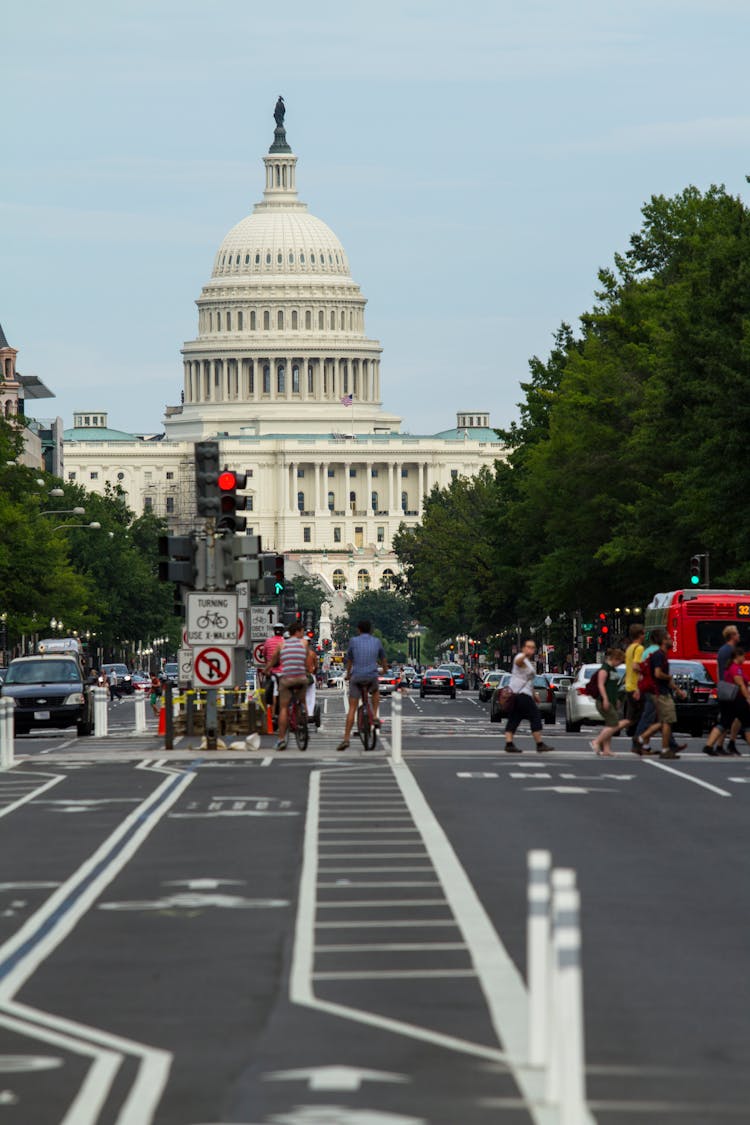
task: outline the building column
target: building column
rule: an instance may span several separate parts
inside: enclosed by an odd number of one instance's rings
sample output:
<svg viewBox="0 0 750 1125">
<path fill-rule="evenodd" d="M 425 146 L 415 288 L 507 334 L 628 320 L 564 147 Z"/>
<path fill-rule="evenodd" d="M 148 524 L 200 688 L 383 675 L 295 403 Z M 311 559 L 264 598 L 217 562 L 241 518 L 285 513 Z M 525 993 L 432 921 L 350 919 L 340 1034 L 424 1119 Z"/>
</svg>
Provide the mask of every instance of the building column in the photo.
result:
<svg viewBox="0 0 750 1125">
<path fill-rule="evenodd" d="M 372 480 L 372 461 L 365 461 L 366 487 L 366 495 L 365 510 L 374 512 L 375 510 L 372 504 L 372 493 L 373 489 Z"/>
<path fill-rule="evenodd" d="M 396 508 L 398 511 L 402 511 L 401 499 L 402 485 L 402 475 L 403 463 L 399 460 L 396 464 Z"/>
<path fill-rule="evenodd" d="M 350 483 L 350 472 L 351 464 L 349 461 L 345 461 L 343 465 L 344 473 L 344 498 L 343 507 L 345 512 L 349 515 L 351 514 L 351 509 L 349 495 L 351 490 Z"/>
</svg>

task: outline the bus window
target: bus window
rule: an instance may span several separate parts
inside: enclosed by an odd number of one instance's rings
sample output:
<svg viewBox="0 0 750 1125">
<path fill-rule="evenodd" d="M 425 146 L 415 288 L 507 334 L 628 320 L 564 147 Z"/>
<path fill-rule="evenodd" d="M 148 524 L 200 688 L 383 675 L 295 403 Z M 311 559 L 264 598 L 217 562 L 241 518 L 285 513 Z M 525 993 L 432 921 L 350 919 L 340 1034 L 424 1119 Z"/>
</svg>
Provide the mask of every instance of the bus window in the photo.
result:
<svg viewBox="0 0 750 1125">
<path fill-rule="evenodd" d="M 740 635 L 740 644 L 746 651 L 750 651 L 750 623 L 742 620 L 705 620 L 695 622 L 697 646 L 701 652 L 717 652 L 724 642 L 723 631 L 728 624 L 738 628 Z"/>
</svg>

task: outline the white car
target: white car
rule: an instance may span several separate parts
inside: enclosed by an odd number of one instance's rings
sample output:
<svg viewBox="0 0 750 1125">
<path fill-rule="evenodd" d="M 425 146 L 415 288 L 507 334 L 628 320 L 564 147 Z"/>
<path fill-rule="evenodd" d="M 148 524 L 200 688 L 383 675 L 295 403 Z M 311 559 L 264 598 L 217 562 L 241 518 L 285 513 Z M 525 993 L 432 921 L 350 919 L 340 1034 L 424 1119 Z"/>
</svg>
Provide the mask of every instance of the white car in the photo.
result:
<svg viewBox="0 0 750 1125">
<path fill-rule="evenodd" d="M 596 707 L 596 700 L 586 692 L 587 685 L 591 678 L 601 669 L 602 665 L 596 663 L 582 665 L 573 681 L 570 685 L 565 696 L 565 728 L 568 733 L 579 733 L 583 723 L 592 724 L 602 724 L 602 719 Z"/>
</svg>

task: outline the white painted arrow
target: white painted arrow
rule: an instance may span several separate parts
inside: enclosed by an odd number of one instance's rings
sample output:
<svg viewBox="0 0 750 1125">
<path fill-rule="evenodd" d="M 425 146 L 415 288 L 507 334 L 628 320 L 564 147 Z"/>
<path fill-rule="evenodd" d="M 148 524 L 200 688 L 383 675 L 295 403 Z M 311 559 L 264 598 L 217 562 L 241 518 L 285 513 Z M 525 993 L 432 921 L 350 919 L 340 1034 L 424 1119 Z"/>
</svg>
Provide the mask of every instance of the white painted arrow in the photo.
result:
<svg viewBox="0 0 750 1125">
<path fill-rule="evenodd" d="M 552 791 L 563 794 L 586 794 L 596 792 L 617 792 L 617 789 L 598 787 L 595 789 L 571 786 L 535 786 L 531 787 L 527 787 L 525 791 Z"/>
<path fill-rule="evenodd" d="M 498 778 L 499 774 L 491 772 L 458 772 L 456 776 L 460 778 Z"/>
<path fill-rule="evenodd" d="M 264 1077 L 271 1080 L 305 1080 L 310 1090 L 343 1091 L 354 1091 L 359 1089 L 363 1081 L 372 1081 L 398 1083 L 404 1083 L 410 1080 L 405 1075 L 340 1065 L 324 1066 L 272 1072 Z"/>
<path fill-rule="evenodd" d="M 740 783 L 750 783 L 750 776 L 745 777 L 730 777 L 727 779 L 731 782 Z"/>
<path fill-rule="evenodd" d="M 191 890 L 216 890 L 221 886 L 238 885 L 242 885 L 243 881 L 231 879 L 201 878 L 194 879 L 166 881 L 165 885 L 170 886 L 184 886 Z"/>
<path fill-rule="evenodd" d="M 316 1104 L 297 1106 L 291 1112 L 276 1120 L 284 1125 L 427 1125 L 425 1119 L 366 1108 L 356 1109 L 350 1106 L 341 1106 Z"/>
<path fill-rule="evenodd" d="M 579 780 L 594 781 L 600 778 L 605 779 L 629 781 L 635 779 L 636 775 L 606 774 L 600 774 L 595 776 L 589 775 L 578 775 L 567 773 L 561 773 L 560 778 L 567 780 Z"/>
</svg>

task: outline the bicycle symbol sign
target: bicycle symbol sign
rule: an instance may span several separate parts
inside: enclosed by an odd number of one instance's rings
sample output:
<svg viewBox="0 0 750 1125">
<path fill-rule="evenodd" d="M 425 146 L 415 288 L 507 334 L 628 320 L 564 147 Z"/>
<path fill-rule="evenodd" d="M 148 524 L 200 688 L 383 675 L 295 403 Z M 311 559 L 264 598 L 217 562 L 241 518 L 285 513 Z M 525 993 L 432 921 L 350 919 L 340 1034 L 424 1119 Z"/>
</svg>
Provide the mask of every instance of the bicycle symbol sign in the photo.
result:
<svg viewBox="0 0 750 1125">
<path fill-rule="evenodd" d="M 208 647 L 196 651 L 194 657 L 194 676 L 197 682 L 204 686 L 211 687 L 219 687 L 231 680 L 232 672 L 232 652 L 216 647 Z"/>
<path fill-rule="evenodd" d="M 237 594 L 205 592 L 191 592 L 187 597 L 187 641 L 190 646 L 196 646 L 208 644 L 228 645 L 232 646 L 238 643 L 238 623 Z"/>
</svg>

